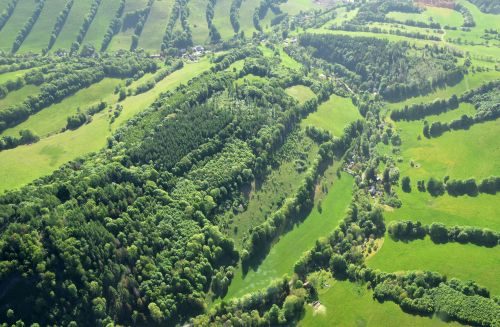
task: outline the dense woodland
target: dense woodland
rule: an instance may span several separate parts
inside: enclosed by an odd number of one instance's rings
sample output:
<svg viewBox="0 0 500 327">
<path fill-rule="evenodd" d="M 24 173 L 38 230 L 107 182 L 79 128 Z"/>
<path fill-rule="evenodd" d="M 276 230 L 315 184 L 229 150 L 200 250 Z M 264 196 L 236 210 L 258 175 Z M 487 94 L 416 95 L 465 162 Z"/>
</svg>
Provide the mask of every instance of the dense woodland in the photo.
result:
<svg viewBox="0 0 500 327">
<path fill-rule="evenodd" d="M 391 272 L 373 268 L 366 260 L 378 252 L 384 240 L 412 244 L 429 239 L 434 245 L 450 243 L 495 251 L 500 243 L 500 231 L 474 224 L 442 224 L 439 215 L 430 223 L 415 215 L 386 220 L 387 213 L 409 205 L 405 197 L 425 196 L 432 200 L 495 199 L 500 192 L 500 177 L 491 172 L 486 178 L 442 176 L 428 169 L 419 179 L 413 174 L 414 162 L 406 162 L 401 153 L 407 139 L 398 123 L 417 124 L 417 142 L 439 141 L 442 134 L 498 120 L 500 109 L 500 84 L 498 79 L 430 101 L 413 101 L 412 97 L 427 95 L 475 78 L 476 71 L 494 73 L 488 68 L 471 67 L 471 55 L 457 48 L 436 44 L 441 36 L 397 29 L 389 31 L 367 26 L 371 22 L 397 23 L 386 16 L 390 12 L 421 14 L 424 9 L 407 0 L 379 0 L 348 4 L 345 8 L 358 10 L 349 21 L 333 25 L 329 21 L 338 17 L 335 8 L 301 11 L 295 16 L 287 14 L 281 0 L 261 0 L 251 15 L 255 32 L 245 37 L 241 22 L 243 0 L 231 0 L 228 11 L 232 40 L 223 40 L 216 26 L 216 0 L 209 0 L 202 10 L 208 30 L 205 58 L 193 58 L 189 0 L 174 0 L 162 30 L 158 56 L 137 48 L 155 1 L 149 0 L 139 8 L 126 12 L 127 0 L 120 1 L 97 49 L 83 42 L 105 1 L 92 0 L 70 50 L 51 52 L 77 0 L 68 0 L 56 15 L 48 46 L 37 56 L 16 54 L 48 2 L 38 1 L 17 36 L 10 54 L 0 53 L 0 74 L 30 70 L 0 84 L 0 101 L 29 86 L 37 87 L 38 92 L 13 105 L 0 108 L 0 134 L 19 126 L 36 114 L 108 78 L 117 78 L 112 95 L 66 115 L 60 134 L 78 132 L 98 115 L 107 114 L 105 147 L 65 163 L 50 174 L 0 195 L 0 326 L 115 326 L 291 326 L 299 324 L 310 308 L 321 299 L 320 289 L 312 281 L 312 273 L 325 272 L 334 280 L 349 282 L 370 293 L 374 302 L 394 302 L 404 314 L 445 320 L 473 326 L 497 326 L 500 319 L 500 296 L 475 281 L 455 279 L 453 275 L 428 270 Z M 264 288 L 239 297 L 227 297 L 236 275 L 257 269 L 286 235 L 323 209 L 323 200 L 342 178 L 352 178 L 351 192 L 337 224 L 324 232 L 288 270 L 290 274 L 279 277 Z M 280 190 L 290 181 L 271 181 L 272 173 L 291 163 L 298 179 L 291 192 L 276 195 L 268 212 L 261 207 L 248 226 L 229 225 L 237 215 L 245 213 L 265 182 L 275 183 Z M 320 121 L 341 119 L 352 108 L 352 117 L 339 132 L 302 122 L 330 106 L 332 99 L 349 103 Z M 21 127 L 17 136 L 0 135 L 1 154 L 36 145 L 43 137 Z M 153 93 L 156 98 L 124 124 L 111 126 L 128 101 L 134 105 Z M 376 37 L 307 32 L 322 26 L 329 32 L 365 32 L 406 36 L 419 42 L 398 42 Z M 167 91 L 150 92 L 171 83 L 172 74 L 183 75 L 201 62 L 207 68 Z M 108 52 L 115 35 L 130 31 L 130 51 Z M 457 4 L 452 8 L 462 14 L 462 33 L 478 25 L 468 7 Z M 474 114 L 447 121 L 438 116 L 459 109 L 464 102 L 474 107 Z M 407 20 L 400 25 L 445 31 L 454 29 L 433 21 L 421 22 Z M 10 0 L 0 15 L 0 31 L 19 4 L 17 0 Z M 498 13 L 494 0 L 472 0 L 483 12 Z M 393 103 L 408 99 L 414 104 L 391 107 Z M 269 27 L 261 24 L 270 14 Z"/>
</svg>

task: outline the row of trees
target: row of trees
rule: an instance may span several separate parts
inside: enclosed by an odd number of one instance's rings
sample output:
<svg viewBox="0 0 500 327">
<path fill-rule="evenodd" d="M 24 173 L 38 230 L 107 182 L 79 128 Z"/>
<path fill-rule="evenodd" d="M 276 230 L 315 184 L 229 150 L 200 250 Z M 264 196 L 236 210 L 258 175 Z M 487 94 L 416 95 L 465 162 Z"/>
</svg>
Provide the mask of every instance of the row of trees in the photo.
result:
<svg viewBox="0 0 500 327">
<path fill-rule="evenodd" d="M 45 2 L 45 0 L 38 0 L 34 10 L 32 14 L 28 19 L 21 30 L 18 33 L 12 47 L 12 53 L 18 52 L 17 51 L 28 35 L 38 19 L 44 6 Z"/>
<path fill-rule="evenodd" d="M 469 10 L 469 9 L 459 3 L 455 3 L 454 5 L 454 9 L 461 13 L 463 17 L 464 21 L 462 25 L 464 28 L 468 28 L 476 26 L 473 15 L 472 14 Z"/>
<path fill-rule="evenodd" d="M 239 11 L 242 4 L 243 0 L 233 0 L 231 4 L 230 13 L 230 21 L 232 26 L 235 33 L 238 33 L 240 28 L 239 15 Z"/>
<path fill-rule="evenodd" d="M 494 0 L 470 0 L 470 2 L 471 2 L 477 6 L 482 12 L 496 14 L 500 14 L 500 3 Z"/>
<path fill-rule="evenodd" d="M 474 178 L 463 180 L 450 179 L 446 176 L 443 182 L 435 178 L 431 177 L 426 184 L 424 180 L 417 181 L 417 189 L 421 192 L 425 192 L 426 190 L 433 196 L 438 196 L 442 195 L 446 192 L 452 196 L 463 196 L 461 195 L 477 196 L 479 193 L 494 194 L 500 190 L 500 177 L 493 176 L 485 178 L 478 184 Z M 409 177 L 405 177 L 403 189 L 406 193 L 411 191 L 410 181 Z"/>
<path fill-rule="evenodd" d="M 426 104 L 421 103 L 419 104 L 413 104 L 410 106 L 406 105 L 403 109 L 391 111 L 391 119 L 396 120 L 394 121 L 405 120 L 410 121 L 415 120 L 419 120 L 427 116 L 432 115 L 437 115 L 446 112 L 450 110 L 457 109 L 459 105 L 459 101 L 457 95 L 453 95 L 448 99 L 437 99 L 430 103 Z"/>
<path fill-rule="evenodd" d="M 114 17 L 111 21 L 105 34 L 103 40 L 101 44 L 101 51 L 105 51 L 106 50 L 114 35 L 115 35 L 120 32 L 122 25 L 121 17 L 122 17 L 124 11 L 125 5 L 125 0 L 120 0 L 120 3 L 118 7 Z"/>
<path fill-rule="evenodd" d="M 7 5 L 7 6 L 0 14 L 0 31 L 4 27 L 7 22 L 12 15 L 19 1 L 20 0 L 11 0 Z"/>
<path fill-rule="evenodd" d="M 383 34 L 389 34 L 407 37 L 424 40 L 441 41 L 441 37 L 436 35 L 420 33 L 421 32 L 412 32 L 397 28 L 398 29 L 391 29 L 387 30 L 379 27 L 374 27 L 363 25 L 358 25 L 350 23 L 345 23 L 339 26 L 333 25 L 329 28 L 332 30 L 357 31 L 374 33 Z"/>
<path fill-rule="evenodd" d="M 182 60 L 178 60 L 173 63 L 170 67 L 160 70 L 151 80 L 140 85 L 139 85 L 132 91 L 134 95 L 137 95 L 148 91 L 154 88 L 154 87 L 157 83 L 161 81 L 174 72 L 183 68 L 184 64 Z"/>
<path fill-rule="evenodd" d="M 85 15 L 84 20 L 75 41 L 72 43 L 71 48 L 71 53 L 75 53 L 79 50 L 80 46 L 84 39 L 97 13 L 99 7 L 102 1 L 103 0 L 93 0 L 93 1 L 90 8 L 88 13 Z"/>
<path fill-rule="evenodd" d="M 486 228 L 473 227 L 469 226 L 458 226 L 448 227 L 441 223 L 433 223 L 429 225 L 425 225 L 418 221 L 392 221 L 388 226 L 388 233 L 394 240 L 411 241 L 417 239 L 422 239 L 426 236 L 429 235 L 432 241 L 436 243 L 446 243 L 450 242 L 469 243 L 484 246 L 493 247 L 500 244 L 500 233 L 491 230 Z"/>
<path fill-rule="evenodd" d="M 5 136 L 1 137 L 0 140 L 0 151 L 14 148 L 20 145 L 29 144 L 35 143 L 39 141 L 39 137 L 36 135 L 30 130 L 22 130 L 20 131 L 19 132 L 19 137 Z"/>
<path fill-rule="evenodd" d="M 68 0 L 65 5 L 63 9 L 58 15 L 50 37 L 50 39 L 47 47 L 48 48 L 44 51 L 47 52 L 51 49 L 55 43 L 56 40 L 65 24 L 74 3 L 74 0 Z"/>
<path fill-rule="evenodd" d="M 178 53 L 178 49 L 187 48 L 193 45 L 192 36 L 188 21 L 189 11 L 187 4 L 187 0 L 176 0 L 173 5 L 172 9 L 163 39 L 162 45 L 161 47 L 162 51 L 165 51 L 170 54 L 174 54 Z M 174 31 L 175 23 L 176 25 L 177 20 L 180 20 L 182 31 Z"/>
<path fill-rule="evenodd" d="M 140 36 L 141 36 L 146 21 L 149 16 L 154 0 L 149 0 L 145 8 L 143 9 L 137 9 L 136 11 L 126 14 L 123 20 L 122 28 L 125 30 L 129 28 L 134 28 L 134 34 L 132 35 L 132 39 L 131 46 L 130 50 L 133 51 L 137 48 Z"/>
</svg>

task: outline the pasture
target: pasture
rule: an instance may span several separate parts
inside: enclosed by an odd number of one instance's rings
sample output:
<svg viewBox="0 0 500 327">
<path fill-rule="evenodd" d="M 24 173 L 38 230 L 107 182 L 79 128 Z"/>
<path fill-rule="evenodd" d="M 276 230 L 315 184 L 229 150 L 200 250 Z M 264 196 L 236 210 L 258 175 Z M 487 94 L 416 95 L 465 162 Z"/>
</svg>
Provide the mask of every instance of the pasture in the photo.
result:
<svg viewBox="0 0 500 327">
<path fill-rule="evenodd" d="M 455 27 L 460 27 L 463 23 L 463 17 L 459 12 L 452 9 L 438 7 L 426 6 L 424 11 L 420 13 L 389 12 L 386 17 L 402 22 L 409 20 L 426 23 L 439 23 L 442 27 L 446 26 Z"/>
<path fill-rule="evenodd" d="M 0 99 L 0 111 L 10 106 L 22 103 L 28 96 L 34 96 L 39 93 L 40 87 L 32 85 L 25 85 L 25 86 L 18 90 L 13 91 L 8 93 L 6 97 L 2 99 Z"/>
<path fill-rule="evenodd" d="M 73 42 L 75 42 L 85 17 L 89 11 L 92 1 L 93 0 L 78 0 L 74 2 L 74 3 L 70 11 L 65 24 L 54 45 L 51 51 L 55 51 L 59 49 L 70 49 Z"/>
<path fill-rule="evenodd" d="M 138 48 L 141 48 L 147 51 L 159 52 L 160 51 L 167 25 L 171 12 L 173 0 L 161 0 L 159 1 L 155 1 L 152 6 L 151 11 L 147 19 L 140 37 L 139 39 Z"/>
<path fill-rule="evenodd" d="M 337 281 L 331 278 L 328 283 L 331 287 L 319 290 L 319 300 L 322 306 L 317 310 L 310 305 L 305 305 L 305 316 L 298 324 L 299 327 L 319 327 L 342 326 L 403 326 L 426 327 L 438 327 L 443 326 L 452 327 L 463 326 L 453 322 L 447 323 L 436 317 L 431 318 L 408 314 L 402 311 L 397 304 L 389 301 L 380 303 L 372 297 L 373 292 L 367 289 L 366 286 L 360 285 L 346 281 Z"/>
<path fill-rule="evenodd" d="M 362 118 L 357 109 L 353 104 L 350 98 L 344 98 L 336 95 L 332 95 L 329 100 L 323 103 L 319 106 L 317 111 L 310 114 L 300 123 L 304 127 L 311 125 L 322 128 L 330 132 L 337 137 L 341 136 L 345 127 L 350 123 L 358 119 Z"/>
<path fill-rule="evenodd" d="M 312 90 L 308 87 L 303 85 L 296 85 L 286 89 L 286 92 L 291 96 L 295 98 L 298 102 L 302 104 L 308 100 L 315 98 L 316 96 Z"/>
<path fill-rule="evenodd" d="M 494 295 L 500 294 L 500 286 L 498 283 L 498 265 L 500 261 L 500 251 L 496 248 L 490 248 L 469 244 L 451 243 L 441 244 L 437 244 L 431 241 L 428 237 L 422 240 L 417 240 L 406 243 L 401 241 L 393 241 L 391 237 L 387 236 L 382 246 L 375 255 L 366 262 L 369 267 L 376 268 L 388 272 L 394 272 L 408 270 L 426 270 L 435 271 L 445 275 L 449 278 L 455 277 L 464 280 L 473 280 L 485 287 Z"/>
<path fill-rule="evenodd" d="M 230 21 L 230 9 L 232 0 L 217 0 L 215 5 L 214 12 L 213 24 L 217 29 L 223 39 L 229 39 L 234 35 L 234 31 Z M 253 17 L 253 11 L 252 14 L 248 13 Z M 242 12 L 240 11 L 240 17 Z M 250 1 L 252 0 L 245 0 Z"/>
<path fill-rule="evenodd" d="M 0 50 L 6 52 L 11 52 L 13 44 L 19 32 L 22 28 L 26 22 L 31 16 L 35 8 L 35 2 L 32 0 L 19 0 L 19 1 L 12 15 L 0 32 Z"/>
<path fill-rule="evenodd" d="M 114 18 L 119 7 L 120 1 L 112 0 L 103 0 L 100 5 L 96 15 L 83 41 L 83 44 L 91 44 L 98 52 L 101 48 L 101 45 L 105 34 L 108 28 L 110 23 Z"/>
<path fill-rule="evenodd" d="M 134 32 L 134 28 L 132 27 L 124 30 L 123 27 L 112 39 L 108 47 L 108 51 L 114 51 L 122 49 L 123 50 L 129 50 L 131 45 L 132 39 Z M 130 0 L 126 1 L 124 11 L 124 16 L 128 13 L 145 8 L 147 5 L 147 0 Z"/>
<path fill-rule="evenodd" d="M 206 17 L 206 9 L 208 0 L 192 0 L 188 2 L 189 13 L 190 12 L 188 19 L 192 34 L 193 41 L 195 45 L 200 44 L 204 44 L 207 42 L 209 35 L 209 31 L 207 22 Z"/>
</svg>

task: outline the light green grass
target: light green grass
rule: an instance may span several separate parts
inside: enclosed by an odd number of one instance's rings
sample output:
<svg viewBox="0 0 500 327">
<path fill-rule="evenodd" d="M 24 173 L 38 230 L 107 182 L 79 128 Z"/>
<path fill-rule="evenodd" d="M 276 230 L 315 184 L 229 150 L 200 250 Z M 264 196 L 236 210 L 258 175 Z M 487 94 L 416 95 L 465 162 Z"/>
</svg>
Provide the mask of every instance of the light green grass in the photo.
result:
<svg viewBox="0 0 500 327">
<path fill-rule="evenodd" d="M 301 103 L 301 104 L 306 102 L 308 100 L 312 99 L 316 97 L 315 93 L 308 87 L 303 85 L 296 85 L 286 89 L 287 94 L 293 97 Z"/>
<path fill-rule="evenodd" d="M 117 34 L 112 39 L 108 48 L 109 51 L 125 50 L 129 50 L 131 45 L 132 40 L 132 36 L 134 33 L 134 29 L 133 27 L 126 30 L 122 30 Z M 124 15 L 129 12 L 132 12 L 136 10 L 145 8 L 147 4 L 147 0 L 129 0 L 125 2 Z"/>
<path fill-rule="evenodd" d="M 336 17 L 323 25 L 323 27 L 328 27 L 334 25 L 341 25 L 352 20 L 357 14 L 360 8 L 356 8 L 352 10 L 348 11 L 346 7 L 342 7 L 335 9 Z"/>
<path fill-rule="evenodd" d="M 77 113 L 79 108 L 83 112 L 90 106 L 96 104 L 102 100 L 110 104 L 117 99 L 117 95 L 113 94 L 115 87 L 121 83 L 119 79 L 106 78 L 100 82 L 92 85 L 85 89 L 79 91 L 73 95 L 64 99 L 60 102 L 52 105 L 32 115 L 24 122 L 14 127 L 4 131 L 3 135 L 18 136 L 20 131 L 26 129 L 33 131 L 37 135 L 42 137 L 51 134 L 57 133 L 63 129 L 66 125 L 68 117 Z"/>
<path fill-rule="evenodd" d="M 345 127 L 350 123 L 358 119 L 362 118 L 357 109 L 353 104 L 350 98 L 344 98 L 336 95 L 332 95 L 329 100 L 323 103 L 319 106 L 317 111 L 310 114 L 302 121 L 301 125 L 304 127 L 309 125 L 313 125 L 329 131 L 335 136 L 341 136 Z"/>
<path fill-rule="evenodd" d="M 0 74 L 0 84 L 3 84 L 8 81 L 14 81 L 15 79 L 25 77 L 23 76 L 33 68 L 29 69 L 17 70 L 15 71 L 9 72 L 2 74 Z"/>
<path fill-rule="evenodd" d="M 159 52 L 163 41 L 163 37 L 165 33 L 167 24 L 171 11 L 173 0 L 160 0 L 153 3 L 149 16 L 144 26 L 141 36 L 139 40 L 138 47 L 149 51 Z"/>
<path fill-rule="evenodd" d="M 441 24 L 441 28 L 447 25 L 453 27 L 460 27 L 463 23 L 463 17 L 459 12 L 452 9 L 436 7 L 426 6 L 424 11 L 420 13 L 389 12 L 386 17 L 402 22 L 410 20 L 427 23 L 432 22 Z"/>
<path fill-rule="evenodd" d="M 398 30 L 409 33 L 416 33 L 423 34 L 428 36 L 437 37 L 442 39 L 444 35 L 437 32 L 433 29 L 423 28 L 411 26 L 407 26 L 402 24 L 394 23 L 377 22 L 373 22 L 365 25 L 374 28 L 380 28 L 385 33 L 389 34 L 391 30 Z"/>
<path fill-rule="evenodd" d="M 19 32 L 33 12 L 36 4 L 34 0 L 20 0 L 17 5 L 12 15 L 3 28 L 0 32 L 0 50 L 7 52 L 11 51 L 13 44 Z"/>
<path fill-rule="evenodd" d="M 10 2 L 9 0 L 0 0 L 0 13 L 4 11 L 2 10 L 5 10 Z"/>
<path fill-rule="evenodd" d="M 440 88 L 433 92 L 425 95 L 411 98 L 404 101 L 393 103 L 388 103 L 387 106 L 391 109 L 400 109 L 407 105 L 422 103 L 429 103 L 439 98 L 443 99 L 447 99 L 454 94 L 458 96 L 469 90 L 477 88 L 483 84 L 500 78 L 500 73 L 495 71 L 490 71 L 486 72 L 470 73 L 464 76 L 464 79 L 459 83 L 451 87 Z"/>
<path fill-rule="evenodd" d="M 52 49 L 54 51 L 60 49 L 70 49 L 72 43 L 75 42 L 85 17 L 89 12 L 92 0 L 76 0 L 73 5 L 68 16 L 64 26 L 55 43 Z M 58 14 L 55 12 L 54 16 Z"/>
<path fill-rule="evenodd" d="M 19 50 L 20 53 L 27 52 L 41 52 L 45 48 L 47 48 L 56 18 L 58 14 L 65 6 L 66 0 L 47 0 L 45 4 L 40 16 Z"/>
<path fill-rule="evenodd" d="M 463 196 L 457 197 L 453 197 L 446 194 L 439 197 L 432 197 L 428 192 L 420 192 L 416 189 L 416 180 L 412 182 L 412 193 L 405 193 L 400 190 L 397 193 L 403 204 L 401 208 L 396 209 L 385 212 L 385 217 L 386 221 L 401 220 L 406 220 L 419 221 L 425 224 L 430 224 L 434 222 L 441 222 L 448 226 L 475 226 L 500 231 L 500 208 L 497 204 L 498 200 L 498 195 L 481 194 L 475 197 Z"/>
<path fill-rule="evenodd" d="M 0 151 L 0 192 L 10 189 L 17 188 L 50 173 L 63 164 L 80 156 L 99 150 L 106 144 L 106 140 L 112 132 L 133 116 L 151 105 L 161 92 L 175 89 L 180 83 L 185 83 L 211 66 L 207 59 L 198 63 L 185 65 L 181 70 L 175 72 L 157 84 L 155 88 L 138 96 L 129 97 L 121 103 L 124 108 L 121 114 L 110 127 L 109 122 L 109 115 L 105 112 L 95 115 L 91 123 L 82 126 L 76 130 L 57 134 L 41 140 L 35 144 L 20 146 L 12 150 Z"/>
<path fill-rule="evenodd" d="M 302 255 L 306 251 L 310 250 L 314 245 L 317 239 L 328 236 L 343 218 L 351 199 L 351 194 L 353 179 L 350 175 L 344 174 L 340 179 L 335 180 L 328 193 L 322 202 L 322 214 L 318 211 L 316 206 L 305 220 L 289 232 L 282 236 L 280 240 L 273 246 L 270 252 L 260 265 L 257 270 L 250 269 L 247 274 L 243 276 L 241 269 L 237 270 L 225 298 L 229 299 L 242 296 L 246 294 L 266 287 L 273 280 L 279 278 L 285 274 L 291 274 L 295 263 Z"/>
<path fill-rule="evenodd" d="M 323 6 L 316 2 L 312 0 L 290 0 L 280 5 L 280 7 L 282 11 L 287 13 L 292 16 L 298 14 L 302 11 L 307 11 L 315 9 L 319 9 L 323 8 Z"/>
<path fill-rule="evenodd" d="M 208 0 L 191 0 L 188 2 L 188 6 L 190 13 L 188 19 L 192 34 L 194 44 L 204 44 L 208 41 L 209 33 L 208 25 L 206 19 L 206 9 Z"/>
<path fill-rule="evenodd" d="M 255 9 L 260 3 L 260 1 L 250 0 L 243 0 L 239 13 L 240 21 L 240 30 L 244 32 L 244 33 L 247 38 L 251 38 L 253 34 L 256 30 L 253 23 L 253 16 Z"/>
<path fill-rule="evenodd" d="M 312 306 L 306 304 L 306 312 L 304 317 L 298 324 L 299 327 L 319 327 L 342 326 L 356 326 L 360 327 L 371 326 L 406 326 L 421 327 L 442 326 L 453 327 L 462 325 L 453 322 L 449 324 L 437 318 L 431 318 L 418 316 L 404 313 L 396 303 L 388 301 L 381 303 L 373 299 L 373 292 L 363 286 L 345 281 L 338 281 L 330 280 L 331 287 L 319 291 L 319 301 L 324 307 L 324 312 L 320 312 L 313 310 Z"/>
<path fill-rule="evenodd" d="M 14 91 L 8 93 L 6 97 L 2 99 L 0 99 L 0 111 L 9 107 L 10 106 L 22 103 L 28 96 L 32 96 L 36 95 L 39 91 L 40 87 L 32 85 L 27 85 L 22 88 L 18 90 Z"/>
<path fill-rule="evenodd" d="M 473 125 L 469 130 L 461 130 L 444 133 L 441 137 L 429 139 L 422 137 L 419 141 L 417 135 L 421 135 L 423 126 L 421 122 L 399 122 L 397 127 L 400 132 L 402 141 L 401 152 L 402 163 L 398 165 L 403 176 L 408 175 L 415 181 L 422 179 L 426 180 L 431 177 L 442 178 L 447 175 L 452 178 L 461 179 L 473 177 L 480 179 L 493 175 L 500 175 L 500 166 L 495 158 L 500 158 L 500 139 L 498 135 L 500 128 L 500 120 Z M 413 168 L 410 164 L 411 160 L 416 164 Z"/>
<path fill-rule="evenodd" d="M 426 270 L 435 271 L 445 275 L 449 278 L 454 277 L 464 280 L 473 280 L 488 288 L 493 295 L 500 294 L 500 285 L 498 282 L 498 269 L 500 261 L 500 251 L 496 248 L 492 248 L 482 247 L 470 244 L 451 243 L 441 244 L 436 244 L 428 238 L 421 240 L 417 240 L 407 243 L 394 241 L 390 237 L 386 237 L 384 243 L 376 255 L 369 259 L 366 264 L 370 267 L 375 268 L 388 272 L 394 272 L 406 270 Z"/>
<path fill-rule="evenodd" d="M 229 39 L 234 35 L 234 31 L 232 26 L 230 22 L 230 9 L 232 0 L 217 0 L 214 10 L 214 14 L 213 23 L 221 35 L 222 39 Z M 253 18 L 253 11 L 251 14 Z M 245 0 L 250 1 L 252 0 Z"/>
<path fill-rule="evenodd" d="M 105 34 L 111 22 L 114 18 L 119 7 L 120 1 L 116 0 L 103 0 L 99 7 L 96 15 L 90 26 L 88 31 L 83 41 L 83 44 L 92 44 L 98 52 L 101 48 L 101 45 Z"/>
</svg>

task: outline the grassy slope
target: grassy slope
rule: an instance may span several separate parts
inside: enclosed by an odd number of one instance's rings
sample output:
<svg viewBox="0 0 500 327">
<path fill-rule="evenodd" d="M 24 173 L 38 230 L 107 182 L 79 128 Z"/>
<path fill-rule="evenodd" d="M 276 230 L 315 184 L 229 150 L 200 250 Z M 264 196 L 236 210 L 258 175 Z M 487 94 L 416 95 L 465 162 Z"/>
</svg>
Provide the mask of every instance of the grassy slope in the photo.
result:
<svg viewBox="0 0 500 327">
<path fill-rule="evenodd" d="M 8 94 L 5 98 L 1 99 L 0 100 L 0 111 L 10 106 L 23 102 L 28 96 L 32 96 L 36 95 L 39 91 L 40 87 L 32 85 L 27 85 L 22 88 L 18 90 L 10 92 Z"/>
<path fill-rule="evenodd" d="M 108 51 L 114 51 L 122 49 L 123 50 L 129 50 L 131 45 L 132 37 L 134 33 L 134 28 L 130 28 L 126 30 L 122 30 L 114 36 L 109 46 L 108 47 Z M 124 17 L 127 12 L 132 12 L 139 9 L 145 8 L 147 4 L 147 0 L 128 0 L 125 5 L 124 12 Z"/>
<path fill-rule="evenodd" d="M 22 69 L 24 70 L 20 70 L 4 73 L 5 74 L 0 74 L 0 84 L 2 84 L 6 82 L 11 80 L 15 80 L 20 77 L 23 77 L 26 73 L 30 71 L 32 69 Z"/>
<path fill-rule="evenodd" d="M 288 94 L 298 100 L 301 104 L 307 101 L 308 100 L 315 98 L 316 96 L 312 90 L 308 87 L 303 85 L 296 85 L 286 89 L 287 94 Z"/>
<path fill-rule="evenodd" d="M 362 117 L 361 116 L 356 108 L 352 103 L 351 98 L 343 98 L 336 95 L 332 95 L 329 100 L 321 104 L 316 112 L 310 114 L 307 118 L 302 121 L 302 126 L 313 125 L 324 129 L 330 131 L 333 135 L 339 137 L 342 133 L 344 128 L 351 122 Z"/>
<path fill-rule="evenodd" d="M 139 112 L 151 105 L 161 92 L 172 90 L 181 83 L 185 83 L 198 74 L 211 66 L 207 59 L 195 64 L 190 64 L 166 78 L 150 91 L 134 97 L 128 97 L 122 104 L 124 108 L 121 114 L 110 127 L 107 113 L 96 114 L 90 124 L 85 125 L 74 131 L 67 131 L 41 140 L 36 144 L 17 147 L 18 148 L 0 152 L 0 192 L 5 190 L 22 186 L 42 176 L 50 173 L 64 163 L 78 157 L 100 149 L 105 145 L 107 137 L 122 124 Z"/>
<path fill-rule="evenodd" d="M 431 22 L 440 23 L 442 27 L 446 25 L 451 26 L 460 27 L 463 23 L 463 18 L 461 14 L 457 11 L 448 8 L 444 8 L 434 7 L 427 6 L 425 11 L 421 13 L 412 13 L 394 12 L 390 12 L 385 16 L 393 19 L 403 22 L 407 20 L 411 20 L 416 21 L 427 23 Z"/>
<path fill-rule="evenodd" d="M 216 5 L 214 10 L 214 14 L 213 23 L 221 35 L 222 39 L 229 39 L 234 35 L 234 31 L 230 22 L 230 9 L 232 0 L 217 0 Z"/>
<path fill-rule="evenodd" d="M 35 7 L 35 2 L 32 0 L 20 0 L 17 5 L 12 15 L 8 21 L 0 32 L 0 50 L 10 52 L 12 48 L 14 42 L 18 33 L 32 14 Z"/>
<path fill-rule="evenodd" d="M 251 0 L 243 0 L 240 10 L 239 14 L 240 20 L 240 30 L 243 31 L 246 37 L 251 37 L 256 30 L 253 23 L 253 16 L 255 9 L 259 4 L 259 1 Z"/>
<path fill-rule="evenodd" d="M 173 0 L 162 0 L 158 1 L 155 1 L 152 7 L 151 11 L 147 20 L 144 26 L 141 36 L 139 40 L 138 48 L 142 48 L 146 50 L 158 52 L 160 50 L 167 24 L 171 11 Z"/>
<path fill-rule="evenodd" d="M 203 44 L 207 42 L 209 33 L 208 26 L 206 19 L 206 9 L 208 0 L 191 0 L 188 2 L 188 6 L 190 13 L 188 19 L 192 34 L 194 44 Z"/>
<path fill-rule="evenodd" d="M 500 294 L 500 285 L 498 282 L 498 266 L 500 262 L 500 251 L 496 248 L 489 248 L 468 244 L 453 243 L 441 244 L 435 244 L 428 238 L 407 243 L 393 241 L 390 237 L 386 237 L 383 245 L 376 255 L 367 262 L 368 266 L 390 272 L 406 270 L 427 270 L 436 271 L 450 277 L 454 277 L 464 280 L 473 280 L 486 287 L 491 291 L 493 295 Z"/>
<path fill-rule="evenodd" d="M 373 299 L 372 292 L 366 289 L 366 287 L 351 283 L 347 281 L 332 281 L 330 283 L 330 288 L 319 291 L 319 300 L 325 308 L 325 312 L 315 312 L 311 306 L 307 305 L 305 316 L 297 325 L 301 327 L 319 327 L 342 326 L 412 326 L 416 327 L 445 326 L 451 327 L 463 325 L 456 323 L 446 323 L 437 318 L 430 318 L 411 315 L 403 312 L 396 303 L 390 302 L 380 303 Z"/>
<path fill-rule="evenodd" d="M 244 278 L 241 270 L 237 271 L 226 296 L 227 299 L 238 297 L 250 292 L 264 288 L 273 280 L 279 278 L 285 274 L 289 274 L 293 272 L 293 267 L 295 263 L 301 256 L 306 251 L 310 250 L 314 245 L 317 239 L 328 236 L 338 224 L 344 216 L 345 211 L 351 199 L 351 191 L 353 179 L 350 175 L 343 174 L 341 179 L 336 180 L 331 187 L 328 193 L 322 202 L 322 213 L 319 213 L 316 206 L 305 220 L 289 232 L 282 236 L 280 240 L 273 246 L 270 252 L 258 268 L 257 270 L 250 269 Z"/>
<path fill-rule="evenodd" d="M 99 51 L 105 34 L 108 28 L 110 23 L 114 18 L 116 14 L 120 1 L 116 0 L 103 0 L 91 25 L 84 39 L 83 44 L 91 44 Z"/>
<path fill-rule="evenodd" d="M 26 39 L 23 43 L 19 51 L 20 53 L 27 52 L 41 52 L 41 50 L 47 47 L 49 42 L 51 33 L 53 29 L 55 23 L 55 19 L 60 11 L 63 9 L 66 2 L 65 0 L 48 0 L 45 4 L 40 16 L 34 26 L 30 33 Z"/>
<path fill-rule="evenodd" d="M 84 18 L 89 11 L 92 1 L 93 0 L 78 0 L 74 2 L 74 3 L 66 21 L 66 22 L 53 47 L 52 50 L 65 49 L 69 49 L 72 43 L 76 41 L 77 36 L 82 25 Z"/>
<path fill-rule="evenodd" d="M 282 11 L 287 13 L 290 15 L 295 15 L 301 12 L 302 11 L 306 11 L 314 9 L 321 9 L 322 7 L 317 2 L 310 0 L 290 0 L 280 5 L 280 7 Z"/>
<path fill-rule="evenodd" d="M 79 107 L 83 112 L 90 106 L 96 104 L 102 100 L 108 103 L 116 101 L 117 97 L 113 92 L 116 86 L 121 83 L 119 79 L 106 78 L 100 82 L 93 85 L 85 89 L 79 91 L 72 96 L 66 98 L 60 102 L 52 105 L 31 116 L 28 120 L 14 127 L 4 131 L 3 135 L 18 135 L 20 130 L 27 129 L 31 130 L 40 136 L 44 136 L 58 132 L 66 126 L 68 117 L 77 113 Z"/>
</svg>

